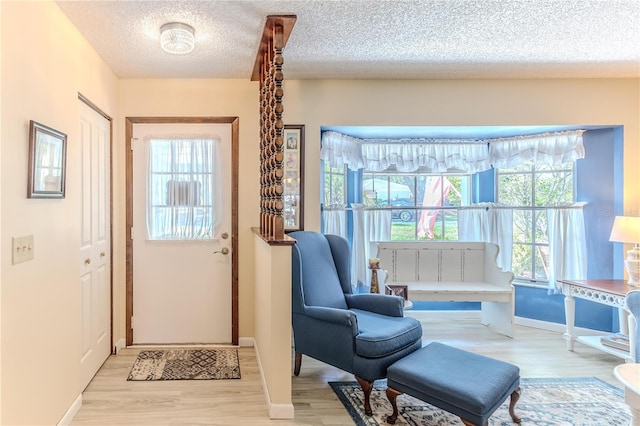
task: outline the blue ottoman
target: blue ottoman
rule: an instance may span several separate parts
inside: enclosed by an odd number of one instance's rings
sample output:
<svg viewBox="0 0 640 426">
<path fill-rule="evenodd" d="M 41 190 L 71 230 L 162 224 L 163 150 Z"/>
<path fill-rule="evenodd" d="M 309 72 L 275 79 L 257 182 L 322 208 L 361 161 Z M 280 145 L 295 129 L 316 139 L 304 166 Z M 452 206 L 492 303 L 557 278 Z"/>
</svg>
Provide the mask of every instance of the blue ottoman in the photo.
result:
<svg viewBox="0 0 640 426">
<path fill-rule="evenodd" d="M 388 387 L 386 393 L 394 412 L 387 417 L 387 423 L 394 424 L 398 415 L 396 399 L 400 394 L 405 393 L 460 417 L 463 423 L 468 426 L 481 426 L 488 425 L 488 419 L 505 400 L 510 397 L 509 413 L 515 423 L 522 422 L 514 413 L 515 405 L 520 396 L 519 377 L 519 368 L 511 364 L 434 342 L 401 359 L 388 368 L 387 373 Z"/>
</svg>

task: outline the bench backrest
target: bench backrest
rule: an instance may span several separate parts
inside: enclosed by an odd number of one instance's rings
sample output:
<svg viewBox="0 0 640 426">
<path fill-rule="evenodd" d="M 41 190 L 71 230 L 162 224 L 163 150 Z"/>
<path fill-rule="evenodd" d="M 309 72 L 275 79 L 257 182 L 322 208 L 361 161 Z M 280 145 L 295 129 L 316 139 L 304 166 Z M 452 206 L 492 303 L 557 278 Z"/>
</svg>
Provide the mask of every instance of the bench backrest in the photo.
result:
<svg viewBox="0 0 640 426">
<path fill-rule="evenodd" d="M 497 272 L 502 272 L 496 263 L 498 248 L 495 244 L 482 242 L 458 242 L 408 241 L 391 241 L 387 242 L 376 242 L 377 250 L 377 256 L 380 260 L 380 268 L 387 272 L 387 282 L 488 282 L 489 278 L 486 273 L 493 275 Z"/>
</svg>

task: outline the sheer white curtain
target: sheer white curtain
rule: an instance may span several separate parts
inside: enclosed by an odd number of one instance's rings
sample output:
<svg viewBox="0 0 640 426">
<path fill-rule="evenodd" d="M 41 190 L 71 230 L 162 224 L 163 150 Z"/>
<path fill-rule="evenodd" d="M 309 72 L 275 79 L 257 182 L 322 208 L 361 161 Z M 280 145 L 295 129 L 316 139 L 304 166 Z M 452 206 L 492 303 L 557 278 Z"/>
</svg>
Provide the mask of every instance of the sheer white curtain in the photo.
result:
<svg viewBox="0 0 640 426">
<path fill-rule="evenodd" d="M 323 209 L 322 216 L 324 233 L 327 234 L 339 235 L 347 239 L 346 212 L 345 207 L 337 208 L 332 207 Z"/>
<path fill-rule="evenodd" d="M 489 146 L 490 162 L 496 168 L 512 168 L 525 163 L 532 163 L 556 167 L 585 157 L 585 152 L 583 141 L 584 130 L 569 131 L 496 139 L 491 139 Z"/>
<path fill-rule="evenodd" d="M 368 260 L 374 253 L 375 248 L 370 246 L 372 241 L 384 241 L 390 239 L 391 227 L 391 211 L 380 209 L 368 209 L 362 204 L 352 204 L 353 212 L 353 228 L 352 263 L 352 286 L 356 288 L 359 282 L 366 286 L 370 286 L 370 273 L 368 269 Z"/>
<path fill-rule="evenodd" d="M 212 239 L 219 232 L 218 228 L 222 218 L 222 173 L 219 152 L 219 139 L 209 136 L 199 136 L 195 138 L 180 136 L 152 136 L 145 139 L 147 166 L 146 198 L 147 206 L 147 239 L 152 240 L 199 240 Z"/>
<path fill-rule="evenodd" d="M 494 203 L 479 203 L 472 206 L 461 208 L 458 212 L 458 237 L 459 241 L 479 241 L 490 242 L 498 245 L 499 249 L 497 260 L 497 265 L 507 272 L 511 270 L 513 239 L 513 210 L 506 208 L 500 208 L 500 206 Z"/>
<path fill-rule="evenodd" d="M 570 279 L 586 279 L 587 273 L 587 256 L 583 209 L 584 203 L 580 203 L 570 207 L 552 208 L 547 209 L 549 248 L 549 264 L 548 268 L 549 294 L 556 294 L 561 293 L 561 286 L 557 280 Z"/>
</svg>

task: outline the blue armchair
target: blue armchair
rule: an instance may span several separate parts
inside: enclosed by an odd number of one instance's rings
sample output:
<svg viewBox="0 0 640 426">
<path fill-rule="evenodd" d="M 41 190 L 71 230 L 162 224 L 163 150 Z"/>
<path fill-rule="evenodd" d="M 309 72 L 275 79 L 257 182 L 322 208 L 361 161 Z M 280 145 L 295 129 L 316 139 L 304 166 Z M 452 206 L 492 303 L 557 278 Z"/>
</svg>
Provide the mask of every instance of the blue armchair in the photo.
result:
<svg viewBox="0 0 640 426">
<path fill-rule="evenodd" d="M 628 292 L 625 298 L 625 302 L 628 310 L 634 317 L 637 324 L 635 338 L 635 362 L 638 363 L 640 362 L 640 299 L 640 290 L 633 290 Z M 629 334 L 633 332 L 633 330 L 629 330 Z"/>
<path fill-rule="evenodd" d="M 403 301 L 401 297 L 376 294 L 352 294 L 350 275 L 350 253 L 347 241 L 343 237 L 307 231 L 299 231 L 288 234 L 297 241 L 292 250 L 292 318 L 295 352 L 294 375 L 299 375 L 303 354 L 353 374 L 363 389 L 365 414 L 372 415 L 370 397 L 374 380 L 384 378 L 390 365 L 421 347 L 422 329 L 418 320 L 403 317 Z"/>
</svg>

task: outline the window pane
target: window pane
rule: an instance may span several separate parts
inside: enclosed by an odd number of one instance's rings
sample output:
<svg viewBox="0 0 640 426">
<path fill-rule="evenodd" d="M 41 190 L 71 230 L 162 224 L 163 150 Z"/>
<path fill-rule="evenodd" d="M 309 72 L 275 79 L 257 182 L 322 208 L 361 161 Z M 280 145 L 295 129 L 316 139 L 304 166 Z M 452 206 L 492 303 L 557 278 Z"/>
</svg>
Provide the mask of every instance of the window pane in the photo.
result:
<svg viewBox="0 0 640 426">
<path fill-rule="evenodd" d="M 342 205 L 346 203 L 345 198 L 345 172 L 344 168 L 333 168 L 326 165 L 328 163 L 325 163 L 324 172 L 324 203 L 326 206 L 337 205 Z"/>
<path fill-rule="evenodd" d="M 539 280 L 548 281 L 548 272 L 549 250 L 549 246 L 538 245 L 536 248 L 536 254 L 535 261 L 536 265 L 535 272 L 535 279 Z"/>
<path fill-rule="evenodd" d="M 529 206 L 532 202 L 532 174 L 499 174 L 498 179 L 498 197 L 497 201 L 501 203 L 513 206 Z"/>
<path fill-rule="evenodd" d="M 523 244 L 518 244 L 514 243 L 513 246 L 512 267 L 512 271 L 516 277 L 527 278 L 532 279 L 532 246 Z"/>
<path fill-rule="evenodd" d="M 443 203 L 443 206 L 459 206 L 463 205 L 462 195 L 463 177 L 459 176 L 449 176 L 444 178 L 447 180 L 446 185 L 448 185 L 448 189 L 445 185 L 446 191 Z"/>
<path fill-rule="evenodd" d="M 438 207 L 442 205 L 443 199 L 443 176 L 428 176 L 425 181 L 424 193 L 425 193 L 422 201 L 422 205 L 426 207 Z"/>
<path fill-rule="evenodd" d="M 570 172 L 546 172 L 542 173 L 536 173 L 536 206 L 547 206 L 556 205 L 560 203 L 571 203 L 573 200 L 573 174 Z"/>
<path fill-rule="evenodd" d="M 415 206 L 415 187 L 416 183 L 415 179 L 415 175 L 398 175 L 396 176 L 391 176 L 389 177 L 391 193 L 391 199 L 407 199 L 412 200 Z"/>
<path fill-rule="evenodd" d="M 392 221 L 391 230 L 391 240 L 403 241 L 412 240 L 416 240 L 416 227 L 415 223 L 406 223 L 402 222 Z"/>
<path fill-rule="evenodd" d="M 543 243 L 548 244 L 548 229 L 547 214 L 546 210 L 539 210 L 535 212 L 536 214 L 535 239 L 536 243 Z"/>
<path fill-rule="evenodd" d="M 442 224 L 440 218 L 442 210 L 436 209 L 434 210 L 422 210 L 420 214 L 417 233 L 418 239 L 425 240 L 442 240 Z"/>
<path fill-rule="evenodd" d="M 450 241 L 454 240 L 458 240 L 458 221 L 457 210 L 442 210 L 442 215 L 444 222 L 444 240 Z"/>
<path fill-rule="evenodd" d="M 513 211 L 513 239 L 514 243 L 528 243 L 532 242 L 532 210 L 523 210 L 519 209 Z"/>
</svg>

